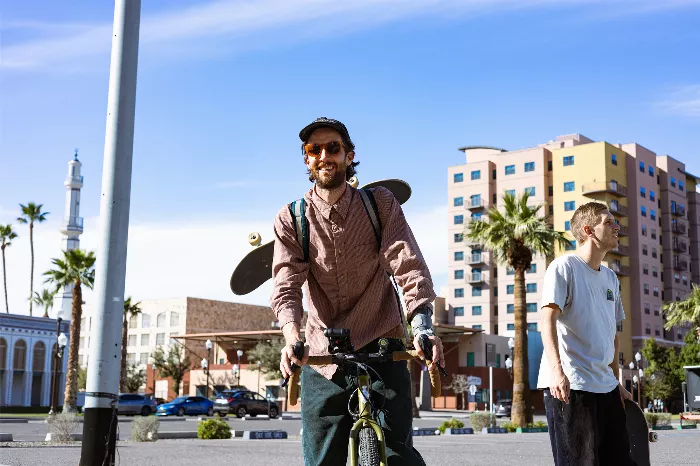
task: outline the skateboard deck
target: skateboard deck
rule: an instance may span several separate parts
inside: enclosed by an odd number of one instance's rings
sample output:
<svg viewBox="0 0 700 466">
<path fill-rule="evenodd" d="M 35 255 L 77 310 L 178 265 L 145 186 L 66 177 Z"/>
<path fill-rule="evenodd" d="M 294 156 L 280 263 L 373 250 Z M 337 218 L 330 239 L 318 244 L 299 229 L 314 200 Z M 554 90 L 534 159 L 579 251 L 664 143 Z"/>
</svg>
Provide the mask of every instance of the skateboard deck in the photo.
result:
<svg viewBox="0 0 700 466">
<path fill-rule="evenodd" d="M 256 233 L 251 233 L 248 238 L 249 243 L 256 247 L 243 258 L 235 269 L 230 280 L 230 288 L 235 295 L 245 295 L 255 290 L 272 277 L 272 264 L 274 248 L 274 240 L 260 245 L 261 241 L 260 235 Z M 411 188 L 405 181 L 394 179 L 388 179 L 373 182 L 363 186 L 363 188 L 370 188 L 382 186 L 390 190 L 400 204 L 404 204 L 411 197 Z M 357 187 L 357 181 L 354 177 L 349 182 L 353 187 Z"/>
<path fill-rule="evenodd" d="M 643 413 L 639 406 L 634 402 L 630 400 L 625 400 L 626 426 L 630 443 L 631 453 L 632 458 L 638 466 L 650 466 L 650 453 L 649 442 L 657 442 L 657 433 L 650 430 Z"/>
</svg>

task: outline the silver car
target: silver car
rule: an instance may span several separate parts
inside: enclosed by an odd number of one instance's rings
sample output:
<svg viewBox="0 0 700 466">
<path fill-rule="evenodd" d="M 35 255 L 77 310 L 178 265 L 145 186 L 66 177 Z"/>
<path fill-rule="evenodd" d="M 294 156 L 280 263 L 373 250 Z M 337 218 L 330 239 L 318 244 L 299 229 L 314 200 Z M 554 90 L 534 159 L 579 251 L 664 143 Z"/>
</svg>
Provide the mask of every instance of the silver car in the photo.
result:
<svg viewBox="0 0 700 466">
<path fill-rule="evenodd" d="M 135 415 L 139 414 L 143 416 L 147 416 L 156 412 L 157 406 L 156 400 L 148 396 L 137 394 L 130 394 L 120 394 L 118 398 L 117 409 L 117 414 Z"/>
</svg>

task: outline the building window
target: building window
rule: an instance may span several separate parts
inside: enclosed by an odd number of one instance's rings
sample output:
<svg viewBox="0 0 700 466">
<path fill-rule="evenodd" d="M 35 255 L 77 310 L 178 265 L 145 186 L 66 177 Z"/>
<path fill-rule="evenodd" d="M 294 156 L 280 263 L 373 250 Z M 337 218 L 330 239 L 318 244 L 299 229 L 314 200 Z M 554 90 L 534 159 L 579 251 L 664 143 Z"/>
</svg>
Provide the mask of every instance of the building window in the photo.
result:
<svg viewBox="0 0 700 466">
<path fill-rule="evenodd" d="M 568 182 L 564 182 L 564 192 L 573 192 L 575 189 L 575 183 L 574 181 L 570 181 Z"/>
<path fill-rule="evenodd" d="M 641 216 L 646 217 L 647 215 L 647 210 L 646 206 L 641 206 Z"/>
<path fill-rule="evenodd" d="M 150 328 L 150 315 L 146 314 L 142 314 L 142 328 Z"/>
<path fill-rule="evenodd" d="M 454 183 L 464 182 L 463 181 L 463 173 L 455 173 L 453 179 Z"/>
<path fill-rule="evenodd" d="M 639 164 L 639 171 L 643 173 L 645 172 L 645 166 L 644 162 L 640 161 Z"/>
<path fill-rule="evenodd" d="M 657 249 L 654 247 L 652 247 L 651 254 L 652 258 L 657 258 Z"/>
<path fill-rule="evenodd" d="M 511 175 L 515 174 L 515 165 L 509 165 L 505 166 L 505 175 Z"/>
<path fill-rule="evenodd" d="M 180 318 L 180 316 L 178 312 L 171 312 L 170 325 L 173 326 L 178 326 L 180 322 L 179 316 Z"/>
<path fill-rule="evenodd" d="M 646 198 L 646 189 L 644 187 L 640 187 L 640 197 L 645 198 Z"/>
<path fill-rule="evenodd" d="M 678 273 L 674 273 L 674 279 L 675 283 L 680 283 L 680 274 Z"/>
<path fill-rule="evenodd" d="M 644 255 L 648 255 L 648 249 L 646 245 L 643 245 L 642 248 L 642 254 Z"/>
<path fill-rule="evenodd" d="M 157 333 L 156 336 L 156 345 L 164 345 L 165 339 L 165 333 Z"/>
<path fill-rule="evenodd" d="M 571 156 L 567 156 L 563 157 L 563 166 L 570 166 L 574 165 L 574 157 L 572 154 Z"/>
<path fill-rule="evenodd" d="M 513 189 L 511 190 L 506 190 L 505 192 L 506 194 L 514 197 L 515 195 L 515 190 Z"/>
<path fill-rule="evenodd" d="M 493 288 L 493 295 L 494 297 L 498 297 L 498 287 L 496 286 L 494 287 Z"/>
<path fill-rule="evenodd" d="M 676 179 L 673 177 L 670 178 L 670 183 L 672 187 L 676 187 Z"/>
<path fill-rule="evenodd" d="M 530 284 L 526 284 L 526 292 L 529 293 L 536 293 L 537 291 L 537 284 L 535 283 L 528 283 Z"/>
<path fill-rule="evenodd" d="M 507 304 L 507 313 L 509 314 L 513 314 L 514 312 L 514 304 Z"/>
<path fill-rule="evenodd" d="M 531 263 L 530 268 L 525 272 L 528 273 L 536 273 L 537 271 L 537 264 L 535 263 Z"/>
<path fill-rule="evenodd" d="M 157 326 L 158 328 L 165 327 L 166 321 L 166 315 L 163 311 L 163 313 L 158 314 L 157 319 Z"/>
<path fill-rule="evenodd" d="M 548 171 L 552 171 L 553 167 L 552 165 L 552 161 L 550 159 L 548 162 Z"/>
<path fill-rule="evenodd" d="M 148 364 L 149 353 L 140 353 L 139 362 L 140 364 L 144 365 Z"/>
<path fill-rule="evenodd" d="M 480 286 L 472 286 L 472 295 L 473 297 L 477 297 L 482 295 L 482 287 Z"/>
<path fill-rule="evenodd" d="M 463 240 L 463 234 L 461 233 L 455 233 L 454 236 L 454 242 L 457 243 L 462 242 Z"/>
<path fill-rule="evenodd" d="M 678 187 L 680 191 L 684 191 L 684 184 L 683 182 L 679 180 L 678 183 Z"/>
<path fill-rule="evenodd" d="M 553 186 L 548 186 L 548 194 L 549 196 L 553 196 Z"/>
<path fill-rule="evenodd" d="M 455 307 L 454 309 L 454 313 L 455 317 L 459 317 L 464 316 L 464 307 L 460 306 L 461 307 Z"/>
<path fill-rule="evenodd" d="M 658 316 L 660 315 L 659 306 L 655 306 L 654 309 L 654 316 Z"/>
<path fill-rule="evenodd" d="M 514 268 L 508 266 L 507 268 L 506 266 L 506 274 L 509 275 L 514 275 Z"/>
<path fill-rule="evenodd" d="M 476 180 L 480 180 L 481 176 L 480 175 L 480 170 L 475 170 L 470 172 L 472 173 L 470 174 L 471 178 L 472 181 Z"/>
<path fill-rule="evenodd" d="M 480 325 L 473 325 L 472 328 L 476 330 L 482 330 L 482 325 L 478 324 Z"/>
<path fill-rule="evenodd" d="M 467 367 L 475 367 L 475 353 L 473 352 L 468 352 L 467 355 Z"/>
<path fill-rule="evenodd" d="M 464 289 L 462 288 L 456 288 L 454 294 L 455 298 L 463 298 L 464 296 Z"/>
<path fill-rule="evenodd" d="M 460 261 L 464 260 L 464 252 L 462 251 L 458 251 L 454 252 L 454 260 L 456 261 Z"/>
<path fill-rule="evenodd" d="M 648 284 L 644 284 L 643 286 L 644 290 L 644 294 L 647 295 L 649 295 L 649 286 Z"/>
<path fill-rule="evenodd" d="M 454 223 L 455 225 L 464 223 L 464 216 L 462 215 L 455 215 L 454 218 Z"/>
<path fill-rule="evenodd" d="M 535 191 L 536 193 L 535 187 L 528 187 L 523 191 L 528 194 L 530 195 L 528 196 L 535 196 Z"/>
<path fill-rule="evenodd" d="M 650 218 L 651 220 L 655 220 L 656 218 L 656 211 L 654 209 L 650 209 Z"/>
<path fill-rule="evenodd" d="M 643 264 L 643 274 L 648 275 L 649 271 L 649 267 L 648 264 Z"/>
<path fill-rule="evenodd" d="M 482 306 L 472 306 L 472 314 L 473 316 L 477 316 L 482 315 Z"/>
<path fill-rule="evenodd" d="M 575 206 L 575 201 L 568 201 L 564 203 L 564 210 L 567 211 L 574 211 L 576 207 Z"/>
<path fill-rule="evenodd" d="M 568 243 L 565 247 L 565 250 L 570 251 L 575 250 L 576 248 L 576 242 L 574 239 L 569 245 Z"/>
<path fill-rule="evenodd" d="M 655 201 L 655 192 L 651 190 L 649 192 L 649 198 L 651 201 Z"/>
<path fill-rule="evenodd" d="M 658 297 L 659 295 L 659 288 L 658 286 L 654 286 L 653 291 L 653 296 Z"/>
<path fill-rule="evenodd" d="M 463 206 L 464 204 L 464 198 L 462 197 L 455 197 L 454 200 L 454 204 L 452 204 L 456 207 Z"/>
<path fill-rule="evenodd" d="M 645 314 L 650 314 L 650 307 L 649 303 L 644 303 L 644 310 Z"/>
<path fill-rule="evenodd" d="M 492 179 L 495 180 L 497 179 L 497 171 L 498 170 L 494 169 L 492 171 Z"/>
<path fill-rule="evenodd" d="M 537 312 L 537 304 L 535 303 L 528 303 L 527 302 L 526 307 L 528 313 L 533 313 Z"/>
<path fill-rule="evenodd" d="M 510 294 L 514 294 L 514 285 L 510 284 L 511 285 L 507 285 L 507 294 L 512 295 Z"/>
<path fill-rule="evenodd" d="M 527 325 L 527 329 L 531 331 L 537 331 L 538 327 L 537 323 L 528 323 Z"/>
<path fill-rule="evenodd" d="M 128 338 L 127 342 L 127 346 L 136 346 L 137 342 L 137 335 L 129 335 Z"/>
<path fill-rule="evenodd" d="M 511 323 L 507 324 L 507 330 L 515 330 L 515 325 Z"/>
<path fill-rule="evenodd" d="M 652 334 L 651 333 L 651 327 L 649 323 L 646 323 L 645 326 L 645 333 L 648 335 Z"/>
<path fill-rule="evenodd" d="M 652 276 L 654 277 L 658 277 L 658 270 L 656 266 L 652 266 Z"/>
<path fill-rule="evenodd" d="M 455 270 L 454 273 L 454 279 L 464 279 L 464 270 L 460 270 L 462 269 L 458 270 Z"/>
<path fill-rule="evenodd" d="M 688 284 L 688 277 L 685 275 L 683 275 L 682 278 L 683 285 L 687 286 Z"/>
<path fill-rule="evenodd" d="M 127 362 L 130 364 L 134 364 L 135 362 L 135 353 L 127 353 Z"/>
<path fill-rule="evenodd" d="M 648 172 L 649 176 L 653 177 L 654 175 L 654 168 L 652 166 L 648 166 Z"/>
<path fill-rule="evenodd" d="M 660 336 L 660 330 L 658 326 L 655 326 L 655 336 Z"/>
<path fill-rule="evenodd" d="M 524 165 L 524 171 L 527 172 L 531 172 L 535 170 L 535 162 L 526 162 Z"/>
<path fill-rule="evenodd" d="M 617 165 L 617 158 L 616 154 L 612 154 L 611 157 L 611 161 L 613 165 Z"/>
<path fill-rule="evenodd" d="M 140 346 L 149 346 L 150 342 L 150 334 L 142 334 L 140 340 Z"/>
<path fill-rule="evenodd" d="M 642 225 L 641 228 L 641 232 L 642 236 L 647 236 L 647 227 L 646 225 Z"/>
<path fill-rule="evenodd" d="M 656 229 L 651 229 L 651 237 L 652 239 L 656 239 L 657 237 L 657 233 Z"/>
<path fill-rule="evenodd" d="M 138 315 L 131 315 L 129 321 L 128 327 L 131 328 L 137 328 L 138 326 Z M 83 330 L 85 330 L 87 329 L 84 329 L 84 325 L 82 325 Z M 82 319 L 82 320 L 84 324 L 85 319 Z"/>
<path fill-rule="evenodd" d="M 565 231 L 569 231 L 571 230 L 571 226 L 570 221 L 565 221 L 565 223 L 564 227 Z"/>
</svg>

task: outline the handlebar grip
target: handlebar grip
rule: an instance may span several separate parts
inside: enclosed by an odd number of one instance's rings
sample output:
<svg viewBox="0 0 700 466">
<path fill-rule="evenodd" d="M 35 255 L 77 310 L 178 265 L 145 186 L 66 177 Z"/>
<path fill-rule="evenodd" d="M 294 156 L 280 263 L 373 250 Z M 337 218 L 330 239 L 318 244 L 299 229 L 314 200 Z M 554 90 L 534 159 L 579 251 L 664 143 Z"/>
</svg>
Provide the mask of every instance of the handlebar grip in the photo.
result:
<svg viewBox="0 0 700 466">
<path fill-rule="evenodd" d="M 332 356 L 330 355 L 327 355 L 323 356 L 309 356 L 307 363 L 309 365 L 328 365 L 332 364 Z"/>
<path fill-rule="evenodd" d="M 298 400 L 299 392 L 299 388 L 300 368 L 296 368 L 290 377 L 288 385 L 288 391 L 289 405 L 296 406 Z"/>
</svg>

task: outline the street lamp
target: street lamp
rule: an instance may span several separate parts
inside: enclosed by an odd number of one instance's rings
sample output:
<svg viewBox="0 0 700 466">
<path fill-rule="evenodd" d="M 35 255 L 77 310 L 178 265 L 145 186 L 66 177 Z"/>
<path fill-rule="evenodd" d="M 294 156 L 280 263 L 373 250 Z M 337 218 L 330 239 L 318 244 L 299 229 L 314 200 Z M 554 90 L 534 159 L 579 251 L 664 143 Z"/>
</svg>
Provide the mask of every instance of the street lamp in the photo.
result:
<svg viewBox="0 0 700 466">
<path fill-rule="evenodd" d="M 260 377 L 261 367 L 262 365 L 261 361 L 257 361 L 258 375 L 258 385 L 257 392 L 260 393 Z"/>
<path fill-rule="evenodd" d="M 638 403 L 641 407 L 642 406 L 641 399 L 641 385 L 643 376 L 643 371 L 641 368 L 641 363 L 642 355 L 638 352 L 637 352 L 634 357 L 637 364 L 637 366 L 639 374 L 638 397 Z"/>
<path fill-rule="evenodd" d="M 209 372 L 208 367 L 209 363 L 207 359 L 205 358 L 201 360 L 201 365 L 207 375 L 207 383 L 205 391 L 205 396 L 208 400 L 209 379 Z"/>
<path fill-rule="evenodd" d="M 209 380 L 210 372 L 208 368 L 208 363 L 211 359 L 212 342 L 208 339 L 205 343 L 205 347 L 206 347 L 208 353 L 207 356 L 207 364 L 206 368 L 207 376 L 207 381 L 206 396 L 208 400 Z"/>
<path fill-rule="evenodd" d="M 60 359 L 62 355 L 63 349 L 67 343 L 67 339 L 64 335 L 60 333 L 60 328 L 64 315 L 63 309 L 59 309 L 56 316 L 57 324 L 56 334 L 57 340 L 56 348 L 53 355 L 54 359 L 54 367 L 52 380 L 51 397 L 51 403 L 49 415 L 53 415 L 57 413 L 55 411 L 56 405 L 56 394 L 58 382 L 57 380 L 58 374 L 58 367 Z M 62 335 L 64 338 L 60 339 Z"/>
<path fill-rule="evenodd" d="M 240 368 L 240 359 L 243 355 L 244 353 L 241 349 L 237 350 L 238 365 Z M 238 385 L 240 385 L 240 370 L 238 373 Z"/>
<path fill-rule="evenodd" d="M 506 368 L 511 375 L 512 377 L 512 372 L 511 374 L 512 368 L 512 360 L 509 358 L 505 360 L 505 364 Z"/>
<path fill-rule="evenodd" d="M 232 373 L 233 371 L 234 378 L 237 378 L 239 383 L 238 385 L 240 385 L 239 366 L 238 364 L 234 364 L 232 368 Z"/>
</svg>

